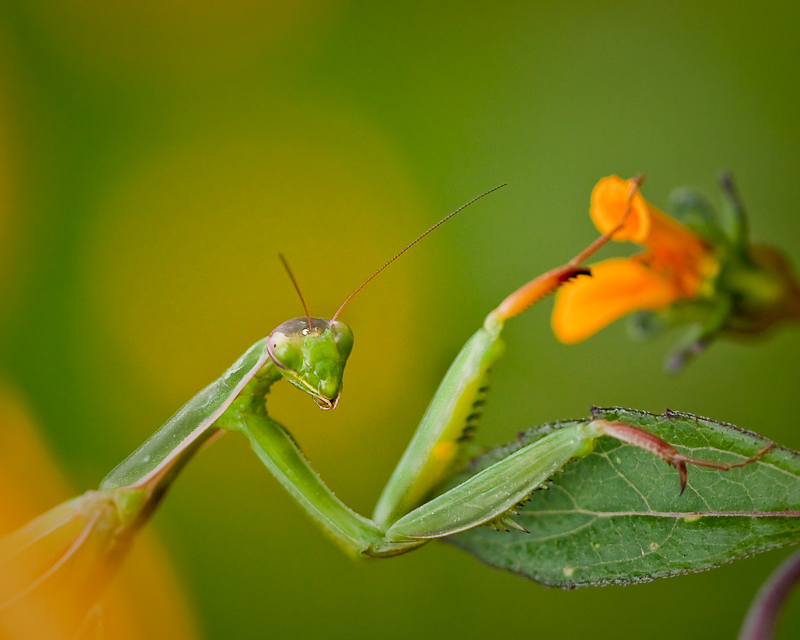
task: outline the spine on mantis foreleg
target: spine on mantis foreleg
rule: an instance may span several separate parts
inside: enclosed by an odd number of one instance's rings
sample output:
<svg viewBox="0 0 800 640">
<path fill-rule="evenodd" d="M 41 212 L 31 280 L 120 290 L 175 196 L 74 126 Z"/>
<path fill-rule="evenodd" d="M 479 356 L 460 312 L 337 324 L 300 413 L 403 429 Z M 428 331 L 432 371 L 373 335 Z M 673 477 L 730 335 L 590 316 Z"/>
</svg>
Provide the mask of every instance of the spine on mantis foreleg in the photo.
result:
<svg viewBox="0 0 800 640">
<path fill-rule="evenodd" d="M 191 399 L 142 445 L 119 465 L 101 482 L 100 489 L 105 490 L 150 483 L 154 477 L 162 474 L 178 459 L 194 453 L 200 445 L 215 432 L 214 423 L 225 411 L 245 386 L 262 368 L 269 358 L 266 344 L 268 339 L 264 338 L 252 346 L 220 377 Z"/>
</svg>

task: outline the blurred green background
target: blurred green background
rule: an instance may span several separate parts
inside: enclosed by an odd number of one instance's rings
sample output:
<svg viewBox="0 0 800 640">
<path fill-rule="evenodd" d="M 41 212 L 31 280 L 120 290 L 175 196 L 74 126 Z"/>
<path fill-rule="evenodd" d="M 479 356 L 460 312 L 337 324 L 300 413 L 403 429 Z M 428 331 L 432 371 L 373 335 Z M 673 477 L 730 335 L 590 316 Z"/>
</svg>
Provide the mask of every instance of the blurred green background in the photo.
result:
<svg viewBox="0 0 800 640">
<path fill-rule="evenodd" d="M 326 415 L 292 389 L 276 388 L 271 404 L 331 487 L 352 507 L 368 514 L 451 358 L 492 307 L 514 287 L 569 258 L 596 236 L 587 214 L 590 189 L 602 175 L 646 173 L 645 198 L 664 207 L 670 189 L 691 183 L 717 197 L 714 175 L 723 166 L 734 172 L 751 215 L 753 236 L 800 258 L 800 77 L 800 4 L 787 3 L 635 2 L 310 2 L 272 3 L 259 0 L 6 0 L 0 4 L 0 370 L 26 397 L 76 490 L 95 487 L 107 472 L 251 344 L 301 309 L 275 254 L 288 254 L 315 315 L 328 316 L 361 279 L 443 214 L 500 182 L 511 183 L 440 230 L 359 295 L 343 316 L 357 334 L 338 411 Z M 235 435 L 202 454 L 177 484 L 153 524 L 171 554 L 206 638 L 607 637 L 732 637 L 756 588 L 786 552 L 770 553 L 705 573 L 632 587 L 557 591 L 491 570 L 449 546 L 438 543 L 390 561 L 353 563 L 317 530 Z M 758 345 L 718 344 L 677 379 L 663 375 L 660 364 L 672 338 L 641 345 L 629 341 L 620 322 L 578 347 L 559 346 L 548 329 L 549 301 L 508 324 L 508 356 L 497 365 L 479 442 L 496 444 L 541 421 L 585 416 L 591 405 L 620 405 L 659 412 L 668 407 L 729 421 L 800 449 L 797 401 L 800 331 L 783 329 Z M 784 629 L 800 626 L 800 599 L 794 598 Z"/>
</svg>

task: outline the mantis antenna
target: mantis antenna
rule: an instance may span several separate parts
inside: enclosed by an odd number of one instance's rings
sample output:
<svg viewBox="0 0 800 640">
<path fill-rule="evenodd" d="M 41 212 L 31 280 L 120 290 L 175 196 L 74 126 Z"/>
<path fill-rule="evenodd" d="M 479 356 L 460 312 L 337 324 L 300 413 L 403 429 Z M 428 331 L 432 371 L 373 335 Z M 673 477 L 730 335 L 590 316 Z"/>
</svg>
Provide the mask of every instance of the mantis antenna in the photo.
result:
<svg viewBox="0 0 800 640">
<path fill-rule="evenodd" d="M 279 253 L 278 255 L 289 276 L 300 299 L 307 319 L 309 331 L 312 329 L 311 319 L 309 310 L 298 283 L 287 260 L 283 254 Z"/>
<path fill-rule="evenodd" d="M 372 280 L 387 267 L 417 243 L 451 218 L 466 208 L 484 197 L 501 188 L 508 185 L 504 183 L 485 192 L 466 203 L 440 220 L 419 236 L 384 264 L 356 288 L 344 301 L 332 317 L 331 321 L 335 320 L 344 308 L 352 299 L 359 292 Z"/>
</svg>

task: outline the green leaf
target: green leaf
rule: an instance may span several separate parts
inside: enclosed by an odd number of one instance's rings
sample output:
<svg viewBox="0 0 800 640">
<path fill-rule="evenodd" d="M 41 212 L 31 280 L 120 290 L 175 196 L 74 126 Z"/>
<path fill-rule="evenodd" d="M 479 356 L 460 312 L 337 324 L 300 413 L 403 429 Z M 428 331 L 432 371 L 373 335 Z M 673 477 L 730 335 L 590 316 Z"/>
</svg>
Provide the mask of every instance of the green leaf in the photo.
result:
<svg viewBox="0 0 800 640">
<path fill-rule="evenodd" d="M 726 472 L 689 466 L 689 483 L 681 497 L 677 472 L 656 456 L 608 437 L 601 437 L 593 454 L 568 464 L 541 490 L 535 491 L 513 519 L 530 532 L 498 532 L 483 526 L 446 539 L 489 565 L 518 573 L 543 584 L 568 588 L 587 585 L 628 584 L 704 570 L 743 557 L 796 542 L 800 539 L 800 453 L 777 446 L 752 464 Z M 663 416 L 616 408 L 595 410 L 594 417 L 620 421 L 641 427 L 667 440 L 688 455 L 714 461 L 737 462 L 756 453 L 769 440 L 727 424 L 669 411 Z M 578 421 L 545 425 L 519 435 L 518 442 L 495 449 L 473 460 L 470 469 L 452 480 L 444 490 L 555 430 L 575 425 Z"/>
</svg>

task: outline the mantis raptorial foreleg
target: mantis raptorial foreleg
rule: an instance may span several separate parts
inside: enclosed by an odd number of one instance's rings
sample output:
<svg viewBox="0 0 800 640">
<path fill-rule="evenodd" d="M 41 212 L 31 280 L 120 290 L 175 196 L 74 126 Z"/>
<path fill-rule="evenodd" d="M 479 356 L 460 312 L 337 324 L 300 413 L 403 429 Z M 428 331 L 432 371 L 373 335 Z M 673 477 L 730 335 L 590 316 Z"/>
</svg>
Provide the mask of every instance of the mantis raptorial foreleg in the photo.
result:
<svg viewBox="0 0 800 640">
<path fill-rule="evenodd" d="M 623 225 L 629 213 L 633 196 L 643 178 L 637 177 L 633 181 L 627 208 L 617 227 L 601 237 L 567 263 L 536 278 L 506 297 L 497 308 L 488 315 L 483 325 L 463 347 L 443 379 L 418 428 L 391 477 L 378 502 L 373 517 L 376 522 L 387 527 L 419 504 L 424 496 L 441 481 L 458 454 L 458 441 L 469 418 L 482 400 L 480 393 L 485 386 L 489 368 L 501 354 L 503 348 L 500 335 L 505 321 L 521 312 L 536 301 L 553 292 L 564 283 L 580 275 L 590 275 L 590 270 L 580 265 L 610 240 Z"/>
<path fill-rule="evenodd" d="M 426 494 L 440 481 L 457 456 L 461 435 L 471 416 L 479 410 L 490 367 L 502 353 L 503 347 L 500 337 L 504 321 L 577 275 L 588 274 L 588 269 L 569 263 L 532 281 L 507 298 L 499 307 L 487 316 L 483 326 L 475 333 L 461 350 L 443 379 L 416 432 L 383 492 L 375 509 L 374 520 L 384 526 L 389 525 L 420 503 Z"/>
</svg>

